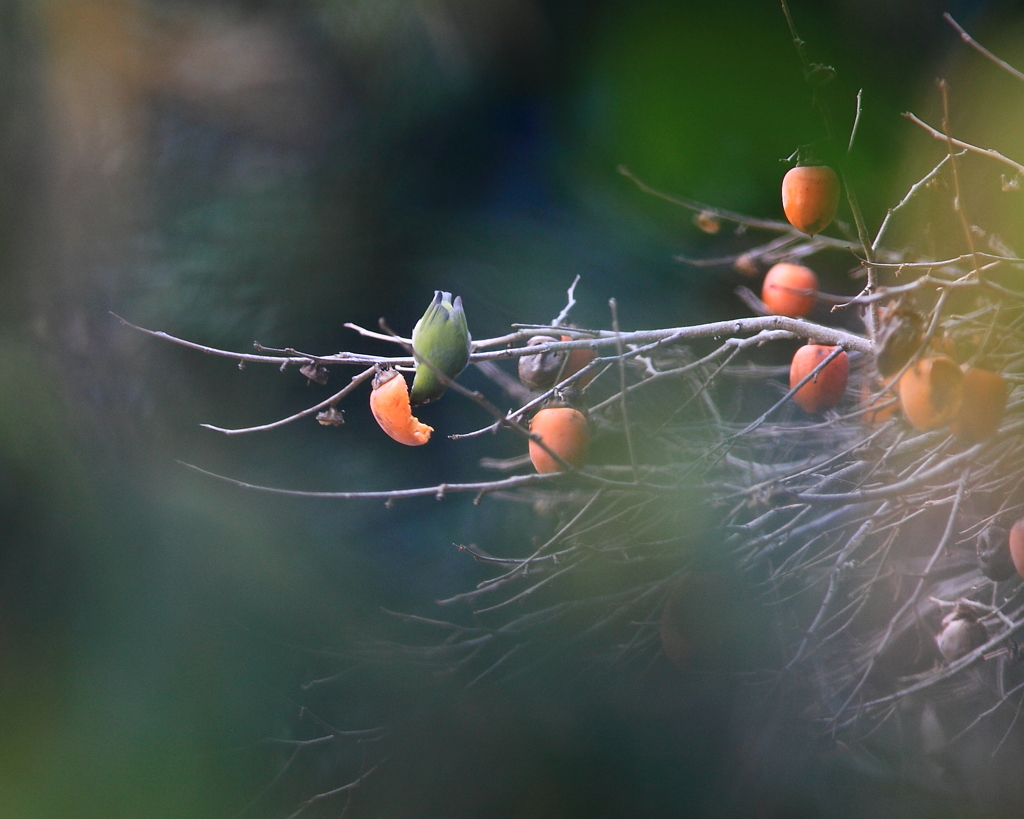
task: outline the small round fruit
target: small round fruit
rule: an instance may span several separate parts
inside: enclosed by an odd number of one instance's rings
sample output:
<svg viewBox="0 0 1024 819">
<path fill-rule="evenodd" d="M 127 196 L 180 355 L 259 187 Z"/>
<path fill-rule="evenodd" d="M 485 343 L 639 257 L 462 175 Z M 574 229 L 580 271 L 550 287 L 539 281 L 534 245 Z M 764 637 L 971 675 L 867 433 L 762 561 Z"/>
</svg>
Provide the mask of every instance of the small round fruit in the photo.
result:
<svg viewBox="0 0 1024 819">
<path fill-rule="evenodd" d="M 429 441 L 433 428 L 422 423 L 412 415 L 408 386 L 405 378 L 395 370 L 382 370 L 374 375 L 373 387 L 370 397 L 370 406 L 372 414 L 385 433 L 398 442 L 410 446 L 422 445 Z"/>
<path fill-rule="evenodd" d="M 797 230 L 812 235 L 819 233 L 827 227 L 835 217 L 840 197 L 840 184 L 838 176 L 832 168 L 822 165 L 794 167 L 785 174 L 782 184 L 782 201 L 785 214 L 788 220 Z"/>
<path fill-rule="evenodd" d="M 703 210 L 693 216 L 693 220 L 699 229 L 705 233 L 713 235 L 718 233 L 721 228 L 721 220 L 713 211 Z"/>
<path fill-rule="evenodd" d="M 537 412 L 531 422 L 530 431 L 538 435 L 549 448 L 565 461 L 577 468 L 582 468 L 586 462 L 589 439 L 589 426 L 585 416 L 580 412 L 570 407 L 547 407 Z M 545 474 L 563 471 L 563 466 L 532 438 L 529 443 L 529 453 L 533 464 L 538 473 Z"/>
<path fill-rule="evenodd" d="M 846 390 L 849 374 L 849 360 L 846 351 L 840 351 L 827 365 L 793 395 L 793 399 L 804 411 L 814 414 L 835 406 L 841 399 Z M 790 389 L 794 387 L 834 352 L 836 348 L 827 345 L 807 344 L 796 351 L 792 360 L 790 372 Z"/>
<path fill-rule="evenodd" d="M 761 298 L 771 313 L 796 318 L 807 315 L 813 308 L 816 301 L 818 281 L 814 272 L 805 266 L 788 263 L 778 263 L 769 270 L 764 279 Z"/>
<path fill-rule="evenodd" d="M 959 412 L 950 425 L 951 432 L 959 438 L 972 443 L 979 442 L 993 435 L 998 429 L 1001 423 L 1007 399 L 1007 385 L 1002 375 L 988 370 L 973 368 L 964 369 L 964 392 L 966 399 L 961 404 Z"/>
<path fill-rule="evenodd" d="M 957 416 L 964 398 L 964 376 L 959 366 L 950 358 L 940 356 L 919 359 L 908 368 L 898 382 L 898 391 L 902 411 L 912 426 L 921 431 L 937 430 L 950 424 Z"/>
<path fill-rule="evenodd" d="M 757 275 L 760 271 L 755 257 L 748 253 L 744 253 L 739 255 L 733 263 L 733 269 L 745 276 L 752 277 Z"/>
</svg>

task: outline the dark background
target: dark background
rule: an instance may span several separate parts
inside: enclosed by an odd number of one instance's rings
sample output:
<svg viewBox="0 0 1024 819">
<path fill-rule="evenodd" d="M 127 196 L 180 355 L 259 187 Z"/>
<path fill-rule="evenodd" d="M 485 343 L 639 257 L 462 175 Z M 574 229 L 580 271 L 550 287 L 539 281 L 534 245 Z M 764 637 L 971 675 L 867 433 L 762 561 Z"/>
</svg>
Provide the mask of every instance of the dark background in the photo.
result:
<svg viewBox="0 0 1024 819">
<path fill-rule="evenodd" d="M 688 213 L 642 193 L 615 170 L 622 163 L 654 187 L 753 214 L 780 218 L 781 159 L 823 135 L 777 2 L 586 2 L 582 0 L 323 0 L 217 3 L 123 0 L 8 0 L 0 5 L 0 577 L 0 815 L 7 817 L 216 817 L 237 815 L 270 782 L 288 752 L 263 741 L 317 734 L 301 703 L 349 728 L 391 725 L 387 762 L 350 808 L 365 816 L 730 816 L 998 815 L 999 805 L 934 793 L 902 780 L 887 764 L 816 755 L 810 729 L 755 709 L 736 681 L 676 674 L 666 663 L 639 682 L 629 668 L 593 680 L 575 670 L 571 645 L 561 666 L 540 668 L 517 686 L 419 690 L 416 675 L 307 691 L 302 684 L 344 666 L 349 645 L 396 629 L 380 608 L 431 614 L 434 598 L 466 589 L 478 576 L 451 544 L 477 541 L 496 554 L 515 547 L 529 517 L 495 502 L 332 502 L 274 498 L 227 487 L 184 469 L 179 460 L 256 483 L 306 489 L 380 489 L 480 476 L 478 457 L 518 455 L 522 443 L 508 436 L 453 444 L 444 435 L 486 423 L 482 410 L 450 396 L 420 414 L 439 431 L 429 450 L 405 450 L 378 434 L 360 392 L 347 405 L 347 425 L 333 430 L 308 421 L 258 436 L 226 438 L 197 426 L 262 424 L 322 399 L 345 375 L 322 389 L 297 376 L 204 356 L 125 330 L 108 313 L 213 346 L 248 352 L 253 341 L 323 353 L 346 349 L 389 351 L 342 328 L 345 321 L 408 332 L 437 288 L 462 295 L 474 337 L 500 335 L 512 321 L 549 322 L 578 273 L 576 320 L 584 326 L 608 326 L 607 299 L 617 298 L 624 328 L 673 326 L 745 313 L 731 291 L 745 279 L 729 269 L 684 267 L 672 255 L 723 255 L 745 239 L 701 234 Z M 1014 3 L 794 1 L 791 6 L 811 59 L 839 69 L 830 97 L 840 129 L 849 129 L 859 88 L 865 104 L 851 170 L 870 226 L 943 151 L 898 115 L 910 108 L 937 121 L 936 76 L 950 77 L 957 132 L 1020 158 L 1020 90 L 962 45 L 941 18 L 943 9 L 1018 66 L 1022 19 Z M 352 744 L 310 751 L 246 815 L 286 816 L 311 795 L 351 777 Z M 851 287 L 842 258 L 820 272 L 835 289 Z"/>
</svg>

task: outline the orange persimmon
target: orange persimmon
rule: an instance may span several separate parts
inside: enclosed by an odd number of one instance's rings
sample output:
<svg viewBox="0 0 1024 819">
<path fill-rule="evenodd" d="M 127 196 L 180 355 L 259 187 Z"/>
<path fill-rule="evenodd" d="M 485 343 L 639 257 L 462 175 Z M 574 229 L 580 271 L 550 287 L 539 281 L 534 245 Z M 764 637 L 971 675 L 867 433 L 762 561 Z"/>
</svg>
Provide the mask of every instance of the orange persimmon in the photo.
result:
<svg viewBox="0 0 1024 819">
<path fill-rule="evenodd" d="M 831 223 L 836 213 L 840 196 L 840 184 L 838 176 L 832 168 L 822 165 L 795 166 L 785 174 L 782 184 L 782 201 L 785 214 L 788 220 L 797 230 L 812 235 L 820 232 Z"/>
<path fill-rule="evenodd" d="M 597 357 L 597 352 L 589 348 L 579 348 L 570 351 L 562 376 L 563 380 L 580 371 Z M 576 380 L 575 385 L 581 389 L 587 386 L 597 374 L 594 370 Z M 572 337 L 562 334 L 561 341 L 572 341 Z"/>
<path fill-rule="evenodd" d="M 951 431 L 959 438 L 969 442 L 976 443 L 989 437 L 997 431 L 1002 420 L 1007 398 L 1007 385 L 1002 375 L 988 370 L 976 368 L 964 368 L 964 389 L 965 399 L 961 404 L 959 412 L 950 424 Z"/>
<path fill-rule="evenodd" d="M 948 425 L 956 418 L 964 399 L 964 376 L 959 366 L 950 358 L 943 356 L 918 359 L 902 375 L 897 386 L 901 407 L 907 419 L 913 427 L 921 431 L 937 430 Z"/>
<path fill-rule="evenodd" d="M 1016 521 L 1010 529 L 1008 541 L 1009 549 L 1012 560 L 1018 574 L 1024 577 L 1024 517 Z"/>
<path fill-rule="evenodd" d="M 864 423 L 870 426 L 880 426 L 896 415 L 899 411 L 899 403 L 898 396 L 890 389 L 883 389 L 884 385 L 880 379 L 869 379 L 862 383 L 859 392 L 859 397 L 863 410 L 861 418 Z"/>
<path fill-rule="evenodd" d="M 412 415 L 408 385 L 405 378 L 394 369 L 379 370 L 373 377 L 373 387 L 370 397 L 370 406 L 372 414 L 385 433 L 398 442 L 410 446 L 422 445 L 429 441 L 433 428 L 422 423 Z"/>
<path fill-rule="evenodd" d="M 835 406 L 840 400 L 845 392 L 849 375 L 849 360 L 846 351 L 840 351 L 831 361 L 793 395 L 793 400 L 804 410 L 809 413 L 817 413 Z M 790 389 L 794 388 L 799 382 L 833 353 L 836 348 L 831 346 L 815 344 L 807 344 L 797 350 L 791 362 L 790 377 Z"/>
<path fill-rule="evenodd" d="M 586 461 L 589 439 L 589 426 L 585 416 L 577 410 L 564 406 L 553 406 L 540 409 L 533 418 L 530 425 L 530 432 L 539 436 L 548 447 L 566 462 L 578 468 L 582 468 Z M 531 460 L 538 473 L 544 474 L 562 471 L 563 466 L 532 438 L 529 443 L 529 452 Z"/>
<path fill-rule="evenodd" d="M 763 282 L 761 299 L 772 314 L 798 318 L 806 315 L 813 309 L 816 299 L 818 282 L 815 273 L 805 266 L 788 263 L 778 263 L 769 270 Z"/>
</svg>

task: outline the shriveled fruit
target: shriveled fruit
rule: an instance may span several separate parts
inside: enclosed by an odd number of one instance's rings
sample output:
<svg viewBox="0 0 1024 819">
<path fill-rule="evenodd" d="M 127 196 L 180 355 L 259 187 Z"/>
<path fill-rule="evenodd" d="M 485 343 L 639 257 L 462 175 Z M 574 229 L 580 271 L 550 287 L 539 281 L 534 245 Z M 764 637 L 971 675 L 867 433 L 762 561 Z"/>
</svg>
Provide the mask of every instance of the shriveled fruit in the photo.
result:
<svg viewBox="0 0 1024 819">
<path fill-rule="evenodd" d="M 715 213 L 706 209 L 694 215 L 693 220 L 699 229 L 708 234 L 714 235 L 718 233 L 721 228 L 721 221 Z"/>
<path fill-rule="evenodd" d="M 518 364 L 518 372 L 520 380 L 525 386 L 532 390 L 538 391 L 550 388 L 556 381 L 568 356 L 565 351 L 549 351 L 520 357 Z M 527 346 L 537 346 L 555 342 L 559 340 L 551 336 L 542 335 L 533 337 L 527 342 Z"/>
<path fill-rule="evenodd" d="M 950 424 L 950 429 L 958 438 L 970 442 L 979 442 L 993 435 L 998 429 L 1002 420 L 1007 398 L 1007 385 L 1002 375 L 991 371 L 977 368 L 966 368 L 964 372 L 964 394 L 966 399 L 962 402 L 958 413 Z"/>
<path fill-rule="evenodd" d="M 545 445 L 565 461 L 577 468 L 581 468 L 586 462 L 589 440 L 589 426 L 585 416 L 580 412 L 570 407 L 546 407 L 537 412 L 531 422 L 530 428 L 531 432 L 539 435 Z M 564 467 L 532 438 L 529 443 L 529 453 L 533 464 L 538 473 L 544 474 L 563 471 Z"/>
<path fill-rule="evenodd" d="M 759 268 L 754 256 L 748 253 L 743 253 L 737 257 L 733 263 L 733 267 L 737 272 L 750 277 L 756 276 L 759 272 Z"/>
<path fill-rule="evenodd" d="M 385 433 L 400 443 L 411 446 L 418 446 L 428 442 L 433 428 L 422 423 L 412 415 L 407 381 L 395 370 L 382 370 L 375 374 L 373 381 L 373 389 L 370 396 L 370 406 L 372 414 Z"/>
<path fill-rule="evenodd" d="M 1020 518 L 1014 523 L 1010 530 L 1008 542 L 1011 557 L 1018 574 L 1024 577 L 1024 518 Z"/>
<path fill-rule="evenodd" d="M 795 166 L 785 174 L 782 184 L 782 201 L 785 214 L 788 220 L 797 230 L 812 235 L 819 233 L 834 219 L 838 206 L 840 195 L 840 184 L 838 176 L 832 168 L 822 165 Z"/>
<path fill-rule="evenodd" d="M 996 526 L 991 526 L 980 535 L 976 544 L 976 550 L 978 567 L 985 576 L 994 581 L 999 582 L 1007 580 L 1015 574 L 1016 568 L 1011 555 L 1008 543 L 1009 534 L 1006 529 Z"/>
<path fill-rule="evenodd" d="M 939 429 L 948 425 L 956 418 L 964 398 L 964 376 L 959 366 L 949 357 L 939 356 L 920 359 L 912 364 L 901 377 L 898 386 L 901 407 L 910 424 L 918 430 L 927 431 Z"/>
<path fill-rule="evenodd" d="M 919 351 L 924 334 L 924 318 L 919 312 L 901 307 L 898 302 L 891 302 L 879 311 L 876 350 L 876 364 L 878 372 L 884 379 L 894 375 Z"/>
<path fill-rule="evenodd" d="M 849 360 L 846 351 L 839 351 L 832 360 L 809 381 L 802 386 L 793 396 L 794 401 L 808 413 L 817 413 L 834 406 L 840 401 L 846 389 L 849 375 Z M 794 387 L 834 352 L 836 348 L 827 345 L 807 344 L 797 350 L 791 362 L 790 377 L 790 389 Z"/>
<path fill-rule="evenodd" d="M 987 629 L 970 607 L 962 603 L 958 602 L 952 611 L 944 617 L 942 622 L 943 628 L 936 637 L 936 645 L 946 662 L 953 662 L 968 654 L 986 643 L 988 639 Z"/>
<path fill-rule="evenodd" d="M 761 298 L 771 313 L 797 318 L 807 315 L 813 308 L 817 297 L 817 276 L 807 267 L 790 263 L 778 263 L 769 270 L 764 279 Z"/>
</svg>

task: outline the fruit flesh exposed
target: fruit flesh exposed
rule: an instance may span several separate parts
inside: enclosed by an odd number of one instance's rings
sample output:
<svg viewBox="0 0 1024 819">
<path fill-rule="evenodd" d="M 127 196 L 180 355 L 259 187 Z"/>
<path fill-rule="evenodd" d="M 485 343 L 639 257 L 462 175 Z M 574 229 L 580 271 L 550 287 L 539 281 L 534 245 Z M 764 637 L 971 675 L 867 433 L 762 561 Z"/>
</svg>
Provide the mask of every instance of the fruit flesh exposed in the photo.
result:
<svg viewBox="0 0 1024 819">
<path fill-rule="evenodd" d="M 937 430 L 949 425 L 957 416 L 964 398 L 964 377 L 958 365 L 946 356 L 919 359 L 908 368 L 898 383 L 898 392 L 903 413 L 912 426 L 921 431 Z"/>
<path fill-rule="evenodd" d="M 957 415 L 950 424 L 951 431 L 960 439 L 970 442 L 979 442 L 993 435 L 998 429 L 1002 420 L 1007 399 L 1007 388 L 1005 379 L 998 373 L 978 368 L 971 368 L 964 371 L 964 400 Z"/>
<path fill-rule="evenodd" d="M 375 419 L 385 433 L 398 442 L 410 446 L 424 445 L 429 441 L 433 428 L 421 422 L 412 415 L 407 382 L 396 370 L 386 370 L 375 375 L 373 389 L 370 398 L 371 411 Z"/>
</svg>

